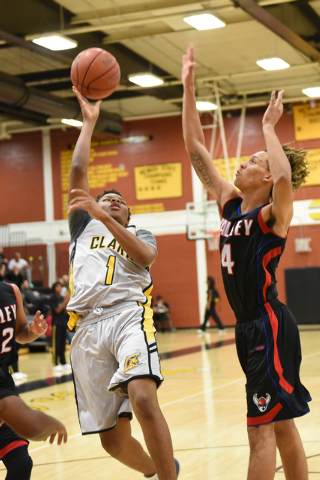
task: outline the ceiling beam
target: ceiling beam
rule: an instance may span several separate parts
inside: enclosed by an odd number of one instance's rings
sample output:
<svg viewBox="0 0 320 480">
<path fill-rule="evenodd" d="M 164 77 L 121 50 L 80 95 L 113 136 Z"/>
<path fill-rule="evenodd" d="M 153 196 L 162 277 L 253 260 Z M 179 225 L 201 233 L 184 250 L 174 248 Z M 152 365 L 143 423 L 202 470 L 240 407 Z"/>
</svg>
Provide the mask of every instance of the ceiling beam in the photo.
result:
<svg viewBox="0 0 320 480">
<path fill-rule="evenodd" d="M 241 8 L 253 18 L 277 35 L 297 50 L 304 54 L 313 61 L 320 61 L 320 52 L 304 40 L 276 18 L 259 5 L 253 0 L 232 0 L 233 3 Z"/>
<path fill-rule="evenodd" d="M 131 0 L 131 5 L 121 6 L 93 11 L 85 12 L 75 15 L 70 21 L 71 24 L 77 24 L 86 22 L 97 21 L 105 19 L 110 19 L 110 17 L 121 17 L 125 15 L 144 13 L 149 12 L 153 14 L 158 11 L 171 9 L 176 14 L 182 13 L 185 9 L 184 7 L 188 6 L 190 7 L 194 6 L 194 9 L 199 10 L 199 4 L 205 4 L 204 8 L 212 8 L 214 2 L 208 1 L 204 2 L 200 0 L 199 1 L 191 0 L 159 0 L 161 1 L 156 1 L 149 4 L 145 2 L 143 3 L 135 3 Z M 230 3 L 227 0 L 226 3 Z"/>
<path fill-rule="evenodd" d="M 61 63 L 70 66 L 73 60 L 69 57 L 40 46 L 32 42 L 27 41 L 17 36 L 11 34 L 0 29 L 0 38 L 14 45 L 19 46 L 36 53 L 48 57 Z"/>
</svg>

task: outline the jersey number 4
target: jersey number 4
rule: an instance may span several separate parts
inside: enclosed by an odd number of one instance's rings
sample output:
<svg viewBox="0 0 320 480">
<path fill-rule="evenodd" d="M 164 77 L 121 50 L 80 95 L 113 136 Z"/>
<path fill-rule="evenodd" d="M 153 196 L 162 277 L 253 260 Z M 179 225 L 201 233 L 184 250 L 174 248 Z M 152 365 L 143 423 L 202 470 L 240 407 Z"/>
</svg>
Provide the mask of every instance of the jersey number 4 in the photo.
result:
<svg viewBox="0 0 320 480">
<path fill-rule="evenodd" d="M 221 262 L 222 266 L 227 268 L 228 274 L 232 275 L 233 273 L 233 267 L 235 263 L 232 259 L 231 256 L 231 245 L 229 244 L 224 244 L 224 245 L 221 252 Z"/>
<path fill-rule="evenodd" d="M 115 268 L 116 262 L 116 257 L 113 255 L 111 255 L 108 260 L 108 262 L 106 266 L 107 268 L 105 283 L 105 285 L 111 285 L 113 281 Z"/>
</svg>

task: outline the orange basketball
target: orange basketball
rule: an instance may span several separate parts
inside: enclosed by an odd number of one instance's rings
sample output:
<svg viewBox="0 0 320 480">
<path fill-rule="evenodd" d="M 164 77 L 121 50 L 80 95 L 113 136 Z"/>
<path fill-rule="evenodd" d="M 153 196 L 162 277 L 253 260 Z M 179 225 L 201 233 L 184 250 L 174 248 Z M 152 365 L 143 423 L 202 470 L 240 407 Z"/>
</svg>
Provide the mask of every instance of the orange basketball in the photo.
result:
<svg viewBox="0 0 320 480">
<path fill-rule="evenodd" d="M 120 80 L 120 68 L 118 63 L 114 56 L 108 52 L 100 48 L 89 48 L 79 53 L 72 63 L 71 70 L 71 79 L 72 83 L 82 95 L 89 99 L 96 100 L 107 98 L 109 96 L 114 92 L 118 85 Z"/>
</svg>

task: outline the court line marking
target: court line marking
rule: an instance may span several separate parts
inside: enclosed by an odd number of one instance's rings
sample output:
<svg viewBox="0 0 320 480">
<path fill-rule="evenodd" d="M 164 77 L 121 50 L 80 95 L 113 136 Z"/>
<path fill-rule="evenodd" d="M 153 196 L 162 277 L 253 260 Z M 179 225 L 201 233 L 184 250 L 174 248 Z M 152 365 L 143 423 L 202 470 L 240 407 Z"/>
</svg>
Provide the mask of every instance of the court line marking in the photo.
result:
<svg viewBox="0 0 320 480">
<path fill-rule="evenodd" d="M 241 380 L 244 380 L 244 376 L 243 378 L 238 378 L 229 382 L 215 386 L 209 389 L 204 390 L 190 395 L 185 396 L 167 403 L 161 404 L 160 405 L 161 407 L 165 407 L 172 404 L 177 403 L 186 399 L 201 395 L 214 390 L 219 389 L 225 386 L 228 386 L 237 382 Z M 52 446 L 50 443 L 34 448 L 30 447 L 29 450 L 31 452 L 35 452 L 42 449 Z M 77 433 L 68 437 L 68 441 L 73 438 L 80 436 L 81 436 L 81 432 Z M 53 445 L 57 444 L 55 441 Z"/>
<path fill-rule="evenodd" d="M 215 386 L 209 389 L 204 390 L 190 395 L 185 396 L 169 402 L 162 404 L 160 404 L 161 407 L 165 407 L 193 397 L 213 391 L 221 388 L 225 386 L 228 386 L 240 381 L 240 380 L 244 380 L 244 376 L 239 378 L 231 381 L 220 385 Z M 51 446 L 51 444 L 46 444 L 39 447 L 33 448 L 29 448 L 29 452 L 30 451 L 34 452 L 42 449 Z M 303 359 L 310 358 L 316 356 L 320 354 L 320 351 L 313 354 L 305 356 L 303 356 Z M 69 440 L 76 437 L 81 436 L 81 432 L 78 433 L 73 435 L 67 438 Z"/>
</svg>

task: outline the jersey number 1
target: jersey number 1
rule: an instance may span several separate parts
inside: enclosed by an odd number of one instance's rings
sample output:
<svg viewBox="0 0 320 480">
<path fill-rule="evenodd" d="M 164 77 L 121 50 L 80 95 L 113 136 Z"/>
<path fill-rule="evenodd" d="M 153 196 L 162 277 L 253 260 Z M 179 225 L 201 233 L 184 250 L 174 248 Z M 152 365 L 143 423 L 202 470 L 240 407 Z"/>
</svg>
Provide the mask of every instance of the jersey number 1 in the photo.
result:
<svg viewBox="0 0 320 480">
<path fill-rule="evenodd" d="M 111 285 L 113 281 L 115 267 L 116 261 L 116 257 L 112 255 L 109 258 L 107 265 L 107 270 L 106 274 L 105 285 Z"/>
<path fill-rule="evenodd" d="M 224 245 L 221 252 L 221 262 L 222 266 L 227 268 L 228 274 L 232 275 L 233 273 L 233 267 L 235 263 L 236 262 L 232 261 L 231 254 L 231 245 L 229 244 L 224 244 Z"/>
</svg>

